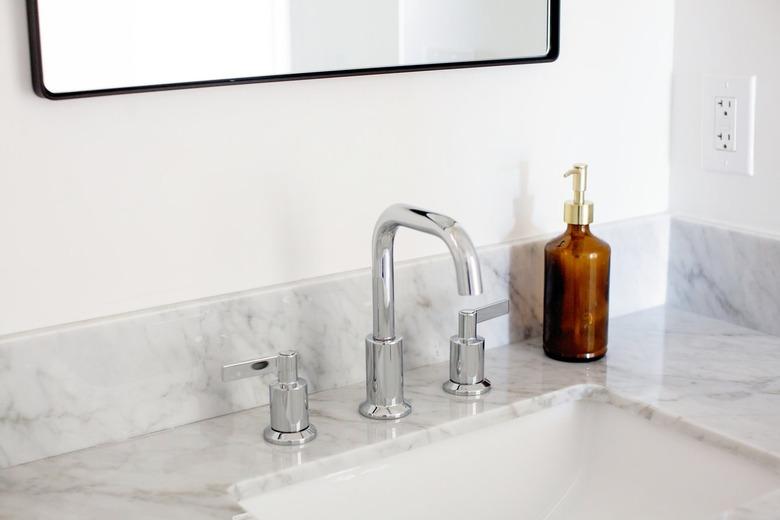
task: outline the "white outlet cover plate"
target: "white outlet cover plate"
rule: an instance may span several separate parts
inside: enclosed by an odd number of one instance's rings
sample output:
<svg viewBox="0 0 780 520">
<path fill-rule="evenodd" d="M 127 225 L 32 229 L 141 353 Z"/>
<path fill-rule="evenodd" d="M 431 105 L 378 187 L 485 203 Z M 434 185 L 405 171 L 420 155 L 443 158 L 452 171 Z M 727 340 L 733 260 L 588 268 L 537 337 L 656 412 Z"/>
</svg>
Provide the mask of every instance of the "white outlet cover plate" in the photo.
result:
<svg viewBox="0 0 780 520">
<path fill-rule="evenodd" d="M 704 170 L 753 176 L 754 144 L 756 76 L 712 76 L 703 77 L 702 87 L 701 130 L 702 166 Z M 736 121 L 736 151 L 718 151 L 713 144 L 715 132 L 715 99 L 719 97 L 735 98 L 737 102 Z"/>
</svg>

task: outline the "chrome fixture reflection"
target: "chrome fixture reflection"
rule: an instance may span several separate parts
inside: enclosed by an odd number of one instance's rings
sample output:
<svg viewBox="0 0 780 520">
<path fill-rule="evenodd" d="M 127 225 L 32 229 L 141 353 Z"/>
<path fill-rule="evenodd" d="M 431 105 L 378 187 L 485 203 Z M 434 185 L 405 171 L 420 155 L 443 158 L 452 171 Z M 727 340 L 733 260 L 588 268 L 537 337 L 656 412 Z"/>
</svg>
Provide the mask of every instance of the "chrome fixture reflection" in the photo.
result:
<svg viewBox="0 0 780 520">
<path fill-rule="evenodd" d="M 222 366 L 222 379 L 227 382 L 262 375 L 271 364 L 276 364 L 278 381 L 269 385 L 270 424 L 263 432 L 264 439 L 269 443 L 287 446 L 304 444 L 314 439 L 317 434 L 316 428 L 309 422 L 308 396 L 307 381 L 298 376 L 298 354 L 294 351 L 284 351 L 277 355 L 264 357 Z"/>
<path fill-rule="evenodd" d="M 443 384 L 443 390 L 450 394 L 458 396 L 477 396 L 487 393 L 491 388 L 491 383 L 484 375 L 485 338 L 477 335 L 477 324 L 509 313 L 509 301 L 505 299 L 474 310 L 463 310 L 459 312 L 458 325 L 458 334 L 450 337 L 450 379 Z"/>
<path fill-rule="evenodd" d="M 436 236 L 445 242 L 453 258 L 459 295 L 479 295 L 482 290 L 481 273 L 477 253 L 468 235 L 458 223 L 450 217 L 426 210 L 405 205 L 398 204 L 389 207 L 380 215 L 373 233 L 372 249 L 373 333 L 366 337 L 366 383 L 367 399 L 359 406 L 359 412 L 364 416 L 375 419 L 398 419 L 411 413 L 411 406 L 403 399 L 403 339 L 395 332 L 393 244 L 398 227 L 405 227 Z"/>
</svg>

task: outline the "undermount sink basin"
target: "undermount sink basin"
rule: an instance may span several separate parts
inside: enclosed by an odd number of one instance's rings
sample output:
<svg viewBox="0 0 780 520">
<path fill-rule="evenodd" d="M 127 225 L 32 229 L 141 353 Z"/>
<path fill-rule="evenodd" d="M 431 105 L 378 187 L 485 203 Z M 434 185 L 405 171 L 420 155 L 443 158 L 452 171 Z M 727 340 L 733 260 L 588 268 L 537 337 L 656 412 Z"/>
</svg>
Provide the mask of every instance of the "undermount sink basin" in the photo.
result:
<svg viewBox="0 0 780 520">
<path fill-rule="evenodd" d="M 721 512 L 758 497 L 780 486 L 776 462 L 757 462 L 759 458 L 743 455 L 752 452 L 721 441 L 700 440 L 708 435 L 691 434 L 672 421 L 649 421 L 650 412 L 639 414 L 604 401 L 584 399 L 571 401 L 408 451 L 342 470 L 335 462 L 327 474 L 240 500 L 243 508 L 257 519 L 292 518 L 450 519 L 463 518 L 566 520 L 595 519 L 714 519 Z"/>
</svg>

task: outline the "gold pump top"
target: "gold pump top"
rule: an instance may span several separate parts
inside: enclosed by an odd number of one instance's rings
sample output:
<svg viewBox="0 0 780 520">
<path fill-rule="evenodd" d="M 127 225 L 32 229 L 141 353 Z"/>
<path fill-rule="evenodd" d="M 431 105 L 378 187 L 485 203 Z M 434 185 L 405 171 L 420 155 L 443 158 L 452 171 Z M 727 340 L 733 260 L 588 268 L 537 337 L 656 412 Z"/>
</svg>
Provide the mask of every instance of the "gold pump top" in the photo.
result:
<svg viewBox="0 0 780 520">
<path fill-rule="evenodd" d="M 585 200 L 585 192 L 587 188 L 587 164 L 579 163 L 574 165 L 572 169 L 568 170 L 564 175 L 565 178 L 571 176 L 573 185 L 574 199 L 566 201 L 564 207 L 564 220 L 567 224 L 580 225 L 587 225 L 593 222 L 593 203 Z"/>
</svg>

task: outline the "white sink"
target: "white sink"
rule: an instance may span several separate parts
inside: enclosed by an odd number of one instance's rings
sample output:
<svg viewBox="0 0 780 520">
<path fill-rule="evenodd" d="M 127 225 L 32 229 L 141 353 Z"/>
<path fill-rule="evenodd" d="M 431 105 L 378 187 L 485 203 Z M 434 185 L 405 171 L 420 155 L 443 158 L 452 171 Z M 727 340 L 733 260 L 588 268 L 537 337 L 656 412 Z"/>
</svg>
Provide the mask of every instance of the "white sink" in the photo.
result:
<svg viewBox="0 0 780 520">
<path fill-rule="evenodd" d="M 540 520 L 621 519 L 714 519 L 723 511 L 760 496 L 780 486 L 776 460 L 759 462 L 749 448 L 742 449 L 714 436 L 705 442 L 683 432 L 679 425 L 662 424 L 605 402 L 579 399 L 405 452 L 245 498 L 239 504 L 257 519 L 295 518 L 432 519 L 536 519 Z"/>
</svg>

